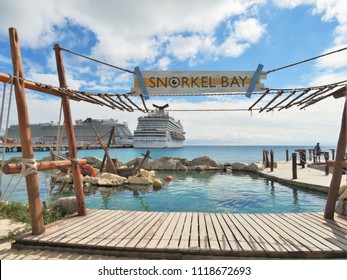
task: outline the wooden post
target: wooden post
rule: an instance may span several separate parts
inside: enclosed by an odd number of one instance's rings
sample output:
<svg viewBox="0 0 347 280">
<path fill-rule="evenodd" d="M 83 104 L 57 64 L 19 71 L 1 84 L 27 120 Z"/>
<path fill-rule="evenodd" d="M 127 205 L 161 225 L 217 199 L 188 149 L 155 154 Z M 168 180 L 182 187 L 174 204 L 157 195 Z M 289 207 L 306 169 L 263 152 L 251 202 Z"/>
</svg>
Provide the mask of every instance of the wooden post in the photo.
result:
<svg viewBox="0 0 347 280">
<path fill-rule="evenodd" d="M 24 75 L 19 40 L 17 32 L 15 28 L 9 28 L 9 34 L 10 44 L 13 67 L 13 72 L 15 77 L 14 84 L 18 117 L 19 133 L 23 160 L 35 161 L 32 145 L 31 138 L 30 124 L 26 99 L 25 94 L 24 79 Z M 29 208 L 31 218 L 32 234 L 36 236 L 45 232 L 44 222 L 40 198 L 38 178 L 37 172 L 34 172 L 25 176 L 27 192 L 28 196 Z"/>
<path fill-rule="evenodd" d="M 77 150 L 74 131 L 73 123 L 71 114 L 70 101 L 68 96 L 62 96 L 62 104 L 64 116 L 66 131 L 66 135 L 68 143 L 69 151 L 69 155 L 72 162 L 71 168 L 73 179 L 75 195 L 76 195 L 77 207 L 78 214 L 81 216 L 86 216 L 86 207 L 84 197 L 83 188 L 80 169 L 77 163 Z M 66 80 L 61 46 L 57 43 L 54 47 L 59 83 L 61 88 L 67 88 L 67 84 Z"/>
<path fill-rule="evenodd" d="M 297 179 L 297 157 L 296 153 L 292 153 L 292 175 L 293 179 Z"/>
<path fill-rule="evenodd" d="M 92 121 L 91 124 L 91 125 L 98 140 L 100 145 L 104 151 L 106 156 L 108 160 L 108 163 L 110 167 L 110 173 L 117 174 L 117 169 L 108 152 L 108 148 L 105 145 L 97 130 Z"/>
<path fill-rule="evenodd" d="M 324 218 L 334 220 L 335 205 L 337 200 L 343 172 L 343 168 L 341 164 L 335 164 L 330 185 L 328 192 L 327 200 L 325 209 Z M 346 150 L 347 138 L 346 132 L 347 134 L 346 124 L 347 126 L 346 120 L 347 116 L 346 112 L 347 108 L 347 99 L 344 106 L 340 132 L 336 152 L 336 157 L 335 162 L 340 163 L 344 160 Z"/>
<path fill-rule="evenodd" d="M 107 145 L 107 150 L 109 150 L 113 137 L 115 133 L 115 127 L 114 125 L 111 129 L 109 139 Z M 107 156 L 107 155 L 105 151 L 104 155 L 100 169 L 101 174 L 103 171 Z"/>
<path fill-rule="evenodd" d="M 268 157 L 269 152 L 267 150 L 263 150 L 263 164 L 265 168 L 268 168 L 269 166 L 269 155 Z"/>
<path fill-rule="evenodd" d="M 289 159 L 289 152 L 287 148 L 286 150 L 286 160 L 288 163 Z"/>
<path fill-rule="evenodd" d="M 331 149 L 332 155 L 332 160 L 335 160 L 335 149 Z"/>
<path fill-rule="evenodd" d="M 273 172 L 274 166 L 274 154 L 273 150 L 270 150 L 270 168 L 271 172 Z"/>
</svg>

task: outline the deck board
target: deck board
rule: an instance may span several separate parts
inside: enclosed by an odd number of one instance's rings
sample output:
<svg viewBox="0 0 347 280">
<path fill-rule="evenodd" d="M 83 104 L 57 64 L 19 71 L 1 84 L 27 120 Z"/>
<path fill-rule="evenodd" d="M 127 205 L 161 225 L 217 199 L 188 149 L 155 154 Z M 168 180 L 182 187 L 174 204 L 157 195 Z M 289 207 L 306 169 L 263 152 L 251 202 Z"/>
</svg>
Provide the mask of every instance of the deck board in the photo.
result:
<svg viewBox="0 0 347 280">
<path fill-rule="evenodd" d="M 299 239 L 300 239 L 302 243 L 306 246 L 312 251 L 312 250 L 317 251 L 324 251 L 324 250 L 328 251 L 332 251 L 333 250 L 326 245 L 327 244 L 322 244 L 314 238 L 312 238 L 308 233 L 307 235 L 306 231 L 296 225 L 291 223 L 289 219 L 284 216 L 281 216 L 281 214 L 278 215 L 270 214 L 276 221 L 280 223 L 285 227 L 293 234 L 298 237 L 295 237 Z"/>
<path fill-rule="evenodd" d="M 22 249 L 26 247 L 66 250 L 113 255 L 150 258 L 182 258 L 186 256 L 225 257 L 317 258 L 347 258 L 347 224 L 342 218 L 334 221 L 324 219 L 322 213 L 278 214 L 232 214 L 179 212 L 181 213 L 159 212 L 146 212 L 111 210 L 94 210 L 88 212 L 87 216 L 73 216 L 56 222 L 46 227 L 46 233 L 36 236 L 27 233 L 17 236 L 12 247 Z"/>
<path fill-rule="evenodd" d="M 176 227 L 181 214 L 181 213 L 176 212 L 178 213 L 173 213 L 173 217 L 170 222 L 161 239 L 159 243 L 157 244 L 156 249 L 161 251 L 165 251 L 163 250 L 166 249 L 170 241 L 174 231 Z"/>
<path fill-rule="evenodd" d="M 310 252 L 310 249 L 303 245 L 303 243 L 300 238 L 296 238 L 280 224 L 278 223 L 274 220 L 270 216 L 261 214 L 254 214 L 255 218 L 259 221 L 263 222 L 265 224 L 270 228 L 277 234 L 273 235 L 276 236 L 279 243 L 288 248 L 291 247 L 291 252 L 303 252 L 305 253 Z"/>
<path fill-rule="evenodd" d="M 177 226 L 176 226 L 171 239 L 167 247 L 167 249 L 173 250 L 174 251 L 178 250 L 179 244 L 181 237 L 181 235 L 186 217 L 186 214 L 188 213 L 182 212 L 177 223 Z"/>
</svg>

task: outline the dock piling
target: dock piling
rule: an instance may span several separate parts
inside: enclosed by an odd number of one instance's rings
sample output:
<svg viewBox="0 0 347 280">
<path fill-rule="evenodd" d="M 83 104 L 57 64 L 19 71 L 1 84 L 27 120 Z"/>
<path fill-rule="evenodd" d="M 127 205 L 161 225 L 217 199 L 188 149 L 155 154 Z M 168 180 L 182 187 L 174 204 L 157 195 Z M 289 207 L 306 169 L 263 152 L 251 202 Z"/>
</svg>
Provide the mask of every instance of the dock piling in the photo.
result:
<svg viewBox="0 0 347 280">
<path fill-rule="evenodd" d="M 296 153 L 292 153 L 292 177 L 293 179 L 297 179 L 297 157 Z"/>
</svg>

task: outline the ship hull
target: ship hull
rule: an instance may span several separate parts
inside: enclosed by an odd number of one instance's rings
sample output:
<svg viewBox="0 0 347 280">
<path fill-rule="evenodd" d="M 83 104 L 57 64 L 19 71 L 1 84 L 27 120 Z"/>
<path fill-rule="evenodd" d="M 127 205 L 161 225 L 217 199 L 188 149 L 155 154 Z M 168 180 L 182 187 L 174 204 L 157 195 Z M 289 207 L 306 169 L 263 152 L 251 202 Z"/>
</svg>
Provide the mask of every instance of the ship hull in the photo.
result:
<svg viewBox="0 0 347 280">
<path fill-rule="evenodd" d="M 153 140 L 147 141 L 136 141 L 136 139 L 134 139 L 133 144 L 133 148 L 138 149 L 152 149 L 171 148 L 179 148 L 183 146 L 183 141 L 157 141 Z"/>
</svg>

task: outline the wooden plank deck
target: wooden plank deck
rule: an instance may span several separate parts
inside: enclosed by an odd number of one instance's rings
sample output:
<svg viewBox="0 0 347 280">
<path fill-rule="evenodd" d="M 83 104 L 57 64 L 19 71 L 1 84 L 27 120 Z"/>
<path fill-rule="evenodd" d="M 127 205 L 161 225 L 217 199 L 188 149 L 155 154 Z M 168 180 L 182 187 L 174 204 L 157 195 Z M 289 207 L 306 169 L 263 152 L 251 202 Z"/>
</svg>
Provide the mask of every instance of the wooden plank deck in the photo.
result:
<svg viewBox="0 0 347 280">
<path fill-rule="evenodd" d="M 70 217 L 46 226 L 46 233 L 36 236 L 27 233 L 16 237 L 12 247 L 17 249 L 32 248 L 57 250 L 71 252 L 90 253 L 141 258 L 164 258 L 171 259 L 194 258 L 212 258 L 225 257 L 238 258 L 242 257 L 249 258 L 347 258 L 347 220 L 337 217 L 333 221 L 324 219 L 322 213 L 276 214 L 237 214 L 193 213 L 147 212 L 112 210 L 90 210 L 87 216 L 83 217 L 78 216 Z"/>
</svg>

